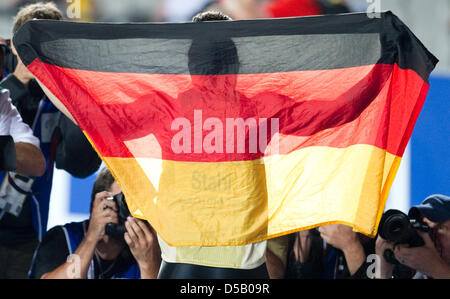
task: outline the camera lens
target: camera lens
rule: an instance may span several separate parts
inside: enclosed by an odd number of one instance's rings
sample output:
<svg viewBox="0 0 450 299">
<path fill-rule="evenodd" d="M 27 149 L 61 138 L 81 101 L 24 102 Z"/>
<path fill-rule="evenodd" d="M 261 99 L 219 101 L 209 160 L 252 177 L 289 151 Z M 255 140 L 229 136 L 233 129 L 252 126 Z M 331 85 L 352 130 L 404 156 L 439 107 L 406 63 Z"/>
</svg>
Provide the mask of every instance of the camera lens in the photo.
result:
<svg viewBox="0 0 450 299">
<path fill-rule="evenodd" d="M 380 222 L 380 226 L 379 233 L 382 238 L 388 241 L 393 242 L 402 242 L 405 236 L 405 232 L 409 230 L 408 229 L 410 224 L 409 221 L 408 216 L 400 211 L 396 210 L 388 210 L 383 216 Z"/>
<path fill-rule="evenodd" d="M 123 237 L 126 230 L 124 223 L 125 223 L 127 217 L 130 216 L 130 213 L 125 200 L 123 193 L 120 193 L 112 197 L 112 198 L 116 203 L 118 210 L 118 224 L 110 223 L 107 224 L 105 230 L 106 234 L 109 235 L 117 240 L 124 241 Z"/>
<path fill-rule="evenodd" d="M 385 224 L 386 228 L 386 233 L 388 240 L 397 241 L 395 242 L 400 242 L 403 236 L 405 231 L 408 229 L 409 223 L 408 219 L 404 216 L 400 214 L 401 215 L 394 215 L 387 219 Z"/>
</svg>

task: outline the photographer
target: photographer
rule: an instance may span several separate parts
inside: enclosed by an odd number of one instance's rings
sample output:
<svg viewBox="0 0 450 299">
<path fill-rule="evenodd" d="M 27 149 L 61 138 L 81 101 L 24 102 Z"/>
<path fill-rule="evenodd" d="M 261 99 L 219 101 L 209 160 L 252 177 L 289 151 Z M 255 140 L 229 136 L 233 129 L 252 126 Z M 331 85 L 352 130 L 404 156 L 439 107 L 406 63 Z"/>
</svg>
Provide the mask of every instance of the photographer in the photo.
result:
<svg viewBox="0 0 450 299">
<path fill-rule="evenodd" d="M 23 123 L 21 118 L 16 108 L 11 103 L 8 91 L 0 87 L 0 135 L 4 136 L 11 135 L 15 143 L 14 145 L 17 168 L 14 170 L 18 173 L 25 175 L 39 176 L 42 175 L 45 170 L 45 160 L 39 148 L 39 140 L 33 136 L 31 129 L 27 125 Z M 3 157 L 6 159 L 9 157 Z"/>
<path fill-rule="evenodd" d="M 9 42 L 1 42 L 1 52 L 7 56 L 0 60 L 2 76 L 9 73 L 0 83 L 0 87 L 9 90 L 12 103 L 16 108 L 24 123 L 31 128 L 30 132 L 39 143 L 36 143 L 43 155 L 41 166 L 42 171 L 30 173 L 34 178 L 22 176 L 27 182 L 20 190 L 14 187 L 22 184 L 13 173 L 0 173 L 1 195 L 10 202 L 14 201 L 14 196 L 17 192 L 27 195 L 20 199 L 23 203 L 20 210 L 15 210 L 13 214 L 6 212 L 0 221 L 0 260 L 8 261 L 12 255 L 25 262 L 19 270 L 18 263 L 3 263 L 0 278 L 26 278 L 32 255 L 47 228 L 54 165 L 67 171 L 75 177 L 85 178 L 97 170 L 102 162 L 80 129 L 58 110 L 46 97 L 31 73 L 17 56 L 13 40 Z M 22 7 L 14 18 L 13 33 L 16 33 L 23 24 L 32 19 L 43 19 L 62 20 L 62 14 L 53 3 L 38 2 Z M 28 155 L 30 159 L 34 156 Z"/>
<path fill-rule="evenodd" d="M 124 240 L 110 236 L 105 229 L 108 223 L 118 224 L 122 206 L 108 198 L 121 193 L 120 188 L 108 169 L 103 168 L 94 184 L 91 199 L 91 218 L 82 222 L 74 222 L 52 228 L 44 237 L 35 254 L 30 272 L 30 278 L 86 278 L 90 279 L 127 278 L 133 279 L 142 278 L 156 278 L 158 273 L 161 260 L 159 248 L 155 232 L 143 221 L 129 217 L 125 223 L 126 231 L 124 235 Z"/>
<path fill-rule="evenodd" d="M 405 266 L 413 270 L 409 278 L 433 278 L 437 279 L 450 278 L 450 197 L 438 194 L 427 197 L 420 205 L 411 208 L 409 212 L 409 217 L 420 221 L 428 226 L 432 234 L 419 230 L 415 230 L 423 241 L 424 246 L 411 246 L 403 243 L 395 244 L 384 239 L 379 235 L 376 242 L 376 253 L 381 258 L 379 277 L 385 279 L 400 277 L 398 269 Z M 392 250 L 399 264 L 389 263 L 385 258 L 384 253 L 387 248 Z"/>
<path fill-rule="evenodd" d="M 342 224 L 330 224 L 318 227 L 317 229 L 306 230 L 298 232 L 293 236 L 290 249 L 286 277 L 292 279 L 367 279 L 367 266 L 366 257 L 374 251 L 374 244 L 373 240 L 353 231 L 352 227 Z"/>
</svg>

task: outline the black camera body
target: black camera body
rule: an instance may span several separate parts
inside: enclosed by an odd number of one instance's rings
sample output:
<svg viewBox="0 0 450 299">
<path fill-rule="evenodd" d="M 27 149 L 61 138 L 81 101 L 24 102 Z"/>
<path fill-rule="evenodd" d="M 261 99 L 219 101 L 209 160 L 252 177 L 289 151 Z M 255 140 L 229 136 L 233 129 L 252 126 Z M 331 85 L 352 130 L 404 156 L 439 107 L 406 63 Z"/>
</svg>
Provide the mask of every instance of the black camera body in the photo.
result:
<svg viewBox="0 0 450 299">
<path fill-rule="evenodd" d="M 392 209 L 385 212 L 381 218 L 378 231 L 380 236 L 387 241 L 396 244 L 407 244 L 411 247 L 420 247 L 425 244 L 423 240 L 417 232 L 418 230 L 432 234 L 430 227 L 426 224 L 418 219 L 412 218 L 398 210 Z M 393 251 L 388 249 L 383 253 L 385 260 L 392 264 L 398 264 L 398 262 L 395 258 Z"/>
<path fill-rule="evenodd" d="M 12 53 L 11 44 L 10 46 L 11 41 L 9 40 L 4 40 L 0 38 L 0 69 L 1 75 L 0 73 L 0 79 L 2 79 L 1 77 L 3 77 L 3 73 L 9 74 L 14 72 L 15 68 L 17 64 L 17 57 Z"/>
<path fill-rule="evenodd" d="M 1 135 L 0 138 L 0 172 L 9 171 L 15 171 L 17 168 L 17 161 L 16 157 L 15 144 L 13 139 L 12 136 L 8 135 Z"/>
<path fill-rule="evenodd" d="M 131 214 L 126 203 L 123 193 L 120 193 L 112 197 L 116 204 L 118 209 L 118 224 L 112 223 L 108 223 L 105 228 L 105 233 L 115 239 L 120 241 L 124 241 L 124 234 L 126 231 L 125 225 L 125 221 L 126 221 L 128 216 L 131 216 Z"/>
</svg>

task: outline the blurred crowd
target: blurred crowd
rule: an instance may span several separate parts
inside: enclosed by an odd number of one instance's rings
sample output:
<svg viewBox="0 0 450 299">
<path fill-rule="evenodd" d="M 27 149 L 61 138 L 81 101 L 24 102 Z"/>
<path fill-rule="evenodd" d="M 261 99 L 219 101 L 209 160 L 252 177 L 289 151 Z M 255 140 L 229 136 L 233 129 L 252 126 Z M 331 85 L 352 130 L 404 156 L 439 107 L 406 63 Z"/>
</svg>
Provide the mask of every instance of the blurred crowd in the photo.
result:
<svg viewBox="0 0 450 299">
<path fill-rule="evenodd" d="M 217 9 L 236 19 L 301 16 L 334 13 L 366 11 L 368 4 L 367 0 L 192 0 L 188 1 L 180 0 L 130 0 L 126 1 L 118 0 L 56 0 L 55 2 L 66 18 L 82 21 L 115 22 L 182 22 L 189 21 L 195 13 L 207 8 Z M 29 0 L 2 0 L 0 4 L 0 36 L 9 38 L 13 21 L 13 17 L 20 7 L 37 1 Z"/>
</svg>

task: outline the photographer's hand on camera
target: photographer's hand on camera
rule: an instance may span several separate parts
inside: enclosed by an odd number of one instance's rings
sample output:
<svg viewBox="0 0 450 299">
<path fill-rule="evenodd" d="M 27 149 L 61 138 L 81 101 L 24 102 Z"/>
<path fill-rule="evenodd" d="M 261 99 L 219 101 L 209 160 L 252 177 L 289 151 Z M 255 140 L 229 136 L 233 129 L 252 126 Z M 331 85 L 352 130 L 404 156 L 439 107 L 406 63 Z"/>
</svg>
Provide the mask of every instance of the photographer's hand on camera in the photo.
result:
<svg viewBox="0 0 450 299">
<path fill-rule="evenodd" d="M 116 223 L 118 222 L 116 202 L 106 199 L 114 194 L 110 192 L 104 191 L 96 194 L 92 205 L 91 214 L 87 231 L 85 237 L 73 254 L 79 258 L 72 261 L 68 261 L 49 273 L 44 274 L 41 278 L 56 278 L 60 279 L 73 278 L 87 278 L 88 271 L 96 249 L 99 242 L 110 237 L 105 234 L 105 228 L 106 224 L 111 222 Z M 74 267 L 78 268 L 77 275 L 73 276 L 71 269 Z"/>
<path fill-rule="evenodd" d="M 442 259 L 429 234 L 425 232 L 418 231 L 418 233 L 425 243 L 425 245 L 420 247 L 410 247 L 406 244 L 399 244 L 394 247 L 394 253 L 397 260 L 401 263 L 421 273 L 434 278 L 448 278 L 449 267 Z"/>
<path fill-rule="evenodd" d="M 104 238 L 110 237 L 105 234 L 105 228 L 107 223 L 118 223 L 118 217 L 117 213 L 118 211 L 116 203 L 112 200 L 106 199 L 114 194 L 104 191 L 96 194 L 92 208 L 90 220 L 88 229 L 86 237 L 91 241 L 98 242 Z"/>
<path fill-rule="evenodd" d="M 375 248 L 377 256 L 380 258 L 380 270 L 378 275 L 377 278 L 386 279 L 390 279 L 392 276 L 395 265 L 391 263 L 390 263 L 385 259 L 384 254 L 385 250 L 394 250 L 394 244 L 390 242 L 387 241 L 380 236 L 378 236 L 376 242 Z"/>
<path fill-rule="evenodd" d="M 161 260 L 161 254 L 156 235 L 152 228 L 143 221 L 129 216 L 125 224 L 127 231 L 124 236 L 124 238 L 137 262 L 141 271 L 141 278 L 157 278 L 158 273 Z"/>
</svg>

